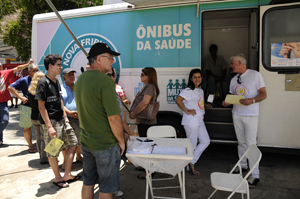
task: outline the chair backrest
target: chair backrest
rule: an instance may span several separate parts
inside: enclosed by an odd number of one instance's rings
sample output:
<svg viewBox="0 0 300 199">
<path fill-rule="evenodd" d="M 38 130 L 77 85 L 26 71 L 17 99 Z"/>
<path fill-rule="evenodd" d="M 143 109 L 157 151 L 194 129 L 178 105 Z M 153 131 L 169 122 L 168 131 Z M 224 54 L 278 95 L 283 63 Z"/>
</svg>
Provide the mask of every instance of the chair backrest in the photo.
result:
<svg viewBox="0 0 300 199">
<path fill-rule="evenodd" d="M 159 125 L 157 126 L 151 126 L 147 131 L 147 137 L 173 137 L 177 138 L 176 131 L 174 127 L 169 125 Z"/>
<path fill-rule="evenodd" d="M 262 153 L 261 152 L 256 145 L 251 145 L 246 151 L 244 155 L 246 156 L 251 165 L 255 165 L 255 167 L 257 163 L 258 164 L 262 156 Z"/>
</svg>

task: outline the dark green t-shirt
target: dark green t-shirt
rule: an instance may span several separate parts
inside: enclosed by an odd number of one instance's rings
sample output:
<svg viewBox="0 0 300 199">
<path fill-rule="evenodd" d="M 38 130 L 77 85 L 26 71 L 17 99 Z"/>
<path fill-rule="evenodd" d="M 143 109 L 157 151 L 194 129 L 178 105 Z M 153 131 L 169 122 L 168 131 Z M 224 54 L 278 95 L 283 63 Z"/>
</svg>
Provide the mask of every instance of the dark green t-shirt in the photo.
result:
<svg viewBox="0 0 300 199">
<path fill-rule="evenodd" d="M 120 114 L 120 111 L 117 100 L 114 81 L 108 76 L 97 70 L 92 70 L 90 71 L 86 71 L 82 74 L 80 76 L 76 82 L 74 88 L 76 105 L 80 122 L 81 131 L 80 136 L 80 143 L 85 147 L 90 150 L 97 151 L 106 149 L 118 144 L 117 140 L 111 130 L 108 119 L 109 116 Z"/>
</svg>

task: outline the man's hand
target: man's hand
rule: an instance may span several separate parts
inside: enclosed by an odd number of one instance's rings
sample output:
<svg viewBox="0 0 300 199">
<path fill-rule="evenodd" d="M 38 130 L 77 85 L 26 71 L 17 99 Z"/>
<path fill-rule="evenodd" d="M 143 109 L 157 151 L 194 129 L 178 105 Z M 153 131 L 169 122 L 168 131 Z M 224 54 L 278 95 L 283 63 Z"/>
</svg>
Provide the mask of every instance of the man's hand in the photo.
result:
<svg viewBox="0 0 300 199">
<path fill-rule="evenodd" d="M 28 63 L 29 64 L 35 63 L 34 62 L 32 58 L 31 58 Z"/>
<path fill-rule="evenodd" d="M 127 132 L 125 132 L 124 135 L 124 140 L 126 143 L 129 139 L 130 141 L 130 138 L 131 134 Z"/>
<path fill-rule="evenodd" d="M 253 99 L 251 98 L 246 98 L 244 99 L 240 99 L 240 101 L 239 102 L 244 105 L 251 105 L 253 103 Z"/>
<path fill-rule="evenodd" d="M 25 104 L 29 101 L 28 100 L 26 97 L 22 97 L 20 98 L 23 103 L 24 104 Z"/>
<path fill-rule="evenodd" d="M 76 111 L 70 111 L 69 110 L 68 115 L 74 118 L 78 118 L 78 112 Z"/>
<path fill-rule="evenodd" d="M 49 136 L 52 137 L 57 137 L 57 135 L 56 131 L 53 127 L 49 127 L 51 128 L 48 128 Z"/>
<path fill-rule="evenodd" d="M 223 107 L 226 107 L 232 104 L 229 103 L 226 103 L 224 100 L 222 103 Z"/>
<path fill-rule="evenodd" d="M 121 152 L 121 156 L 122 156 L 125 150 L 125 142 L 118 142 L 119 147 L 120 145 Z"/>
</svg>

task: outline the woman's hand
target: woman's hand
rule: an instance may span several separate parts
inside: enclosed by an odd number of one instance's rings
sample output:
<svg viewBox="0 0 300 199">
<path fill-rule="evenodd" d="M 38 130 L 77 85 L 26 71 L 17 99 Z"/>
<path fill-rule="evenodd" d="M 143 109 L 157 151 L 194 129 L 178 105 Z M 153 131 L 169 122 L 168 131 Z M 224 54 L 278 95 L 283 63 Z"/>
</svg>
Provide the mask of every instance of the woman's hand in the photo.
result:
<svg viewBox="0 0 300 199">
<path fill-rule="evenodd" d="M 212 108 L 213 106 L 213 104 L 209 103 L 205 103 L 205 107 Z"/>
<path fill-rule="evenodd" d="M 196 115 L 196 110 L 192 109 L 191 110 L 187 110 L 186 113 L 189 115 L 194 115 L 192 116 Z"/>
<path fill-rule="evenodd" d="M 132 119 L 136 119 L 136 115 L 132 112 L 129 114 L 129 118 Z"/>
</svg>

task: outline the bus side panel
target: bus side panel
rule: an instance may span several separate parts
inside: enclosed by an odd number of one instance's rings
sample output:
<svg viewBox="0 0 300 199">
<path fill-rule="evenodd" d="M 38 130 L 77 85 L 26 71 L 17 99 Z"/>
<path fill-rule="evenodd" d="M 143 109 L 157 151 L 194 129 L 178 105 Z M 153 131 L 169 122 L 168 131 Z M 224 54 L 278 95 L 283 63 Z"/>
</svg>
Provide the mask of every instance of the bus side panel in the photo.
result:
<svg viewBox="0 0 300 199">
<path fill-rule="evenodd" d="M 285 81 L 286 75 L 268 71 L 263 67 L 262 62 L 262 41 L 260 47 L 260 71 L 264 79 L 266 86 L 267 93 L 267 97 L 264 101 L 260 102 L 260 108 L 258 138 L 258 145 L 273 146 L 277 147 L 300 148 L 300 104 L 299 106 L 300 92 L 298 91 L 285 91 Z M 262 21 L 262 17 L 265 11 L 272 6 L 261 6 L 260 20 Z M 262 24 L 261 22 L 260 34 L 262 38 Z M 283 5 L 275 5 L 278 6 L 285 6 Z"/>
</svg>

